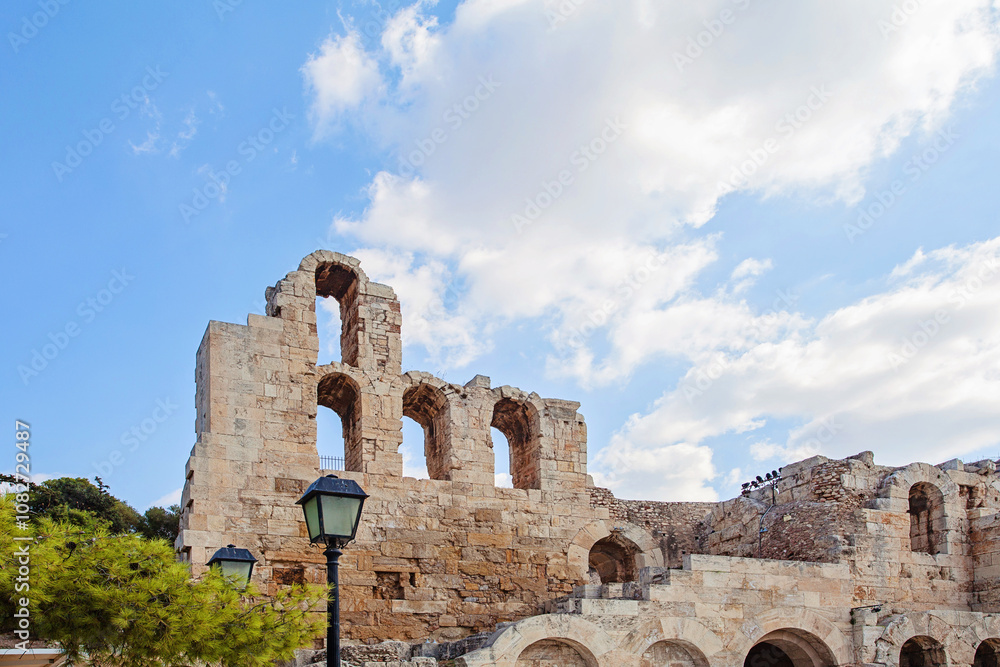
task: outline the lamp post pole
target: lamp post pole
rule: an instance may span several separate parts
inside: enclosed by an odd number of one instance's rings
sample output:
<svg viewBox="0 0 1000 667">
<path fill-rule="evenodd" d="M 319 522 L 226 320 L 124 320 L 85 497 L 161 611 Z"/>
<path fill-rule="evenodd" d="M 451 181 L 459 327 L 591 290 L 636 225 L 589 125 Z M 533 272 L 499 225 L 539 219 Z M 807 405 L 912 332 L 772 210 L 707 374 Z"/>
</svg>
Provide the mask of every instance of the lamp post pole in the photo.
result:
<svg viewBox="0 0 1000 667">
<path fill-rule="evenodd" d="M 326 549 L 325 554 L 327 558 L 327 580 L 331 589 L 328 604 L 327 661 L 327 667 L 341 667 L 340 652 L 340 620 L 339 597 L 339 575 L 338 566 L 339 558 L 342 554 L 341 550 L 332 544 Z"/>
</svg>

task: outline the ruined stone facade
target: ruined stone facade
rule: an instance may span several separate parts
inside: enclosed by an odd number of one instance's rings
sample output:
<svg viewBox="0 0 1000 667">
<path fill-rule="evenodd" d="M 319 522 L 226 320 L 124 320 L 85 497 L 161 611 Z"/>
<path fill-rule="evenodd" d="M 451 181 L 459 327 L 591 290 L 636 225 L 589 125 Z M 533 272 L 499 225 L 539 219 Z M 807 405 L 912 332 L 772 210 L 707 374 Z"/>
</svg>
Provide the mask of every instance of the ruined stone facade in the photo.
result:
<svg viewBox="0 0 1000 667">
<path fill-rule="evenodd" d="M 298 581 L 325 582 L 325 561 L 319 548 L 309 546 L 297 499 L 321 471 L 316 439 L 316 411 L 331 408 L 344 423 L 345 472 L 370 494 L 358 536 L 341 560 L 342 616 L 346 639 L 361 644 L 402 639 L 404 654 L 385 664 L 427 665 L 447 658 L 467 667 L 692 666 L 808 667 L 873 664 L 908 667 L 954 664 L 996 667 L 1000 627 L 1000 480 L 994 462 L 878 467 L 869 452 L 839 462 L 818 457 L 784 467 L 774 495 L 766 488 L 720 503 L 668 503 L 619 500 L 587 477 L 586 428 L 577 403 L 492 385 L 483 375 L 457 386 L 423 372 L 401 372 L 400 306 L 391 288 L 369 281 L 354 258 L 319 250 L 267 291 L 267 316 L 250 315 L 246 326 L 211 322 L 197 354 L 197 439 L 187 466 L 178 549 L 198 574 L 214 550 L 230 542 L 251 550 L 260 561 L 253 576 L 266 591 Z M 317 366 L 316 297 L 332 297 L 340 303 L 342 362 Z M 399 448 L 404 415 L 423 425 L 429 479 L 404 478 Z M 491 425 L 508 438 L 514 488 L 495 487 Z"/>
</svg>

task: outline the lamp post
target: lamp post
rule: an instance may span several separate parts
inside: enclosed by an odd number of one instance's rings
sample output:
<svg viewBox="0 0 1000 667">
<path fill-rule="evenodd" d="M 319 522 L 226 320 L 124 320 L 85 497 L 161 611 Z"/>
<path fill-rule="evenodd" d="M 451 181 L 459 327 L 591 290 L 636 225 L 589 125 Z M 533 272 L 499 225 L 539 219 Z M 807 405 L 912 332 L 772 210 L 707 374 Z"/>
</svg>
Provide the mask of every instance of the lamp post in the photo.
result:
<svg viewBox="0 0 1000 667">
<path fill-rule="evenodd" d="M 327 667 L 340 667 L 340 636 L 338 563 L 342 547 L 354 540 L 365 500 L 368 496 L 354 480 L 341 479 L 332 474 L 320 478 L 311 484 L 297 503 L 302 505 L 311 543 L 321 542 L 326 545 L 327 569 L 327 578 L 331 588 L 328 610 Z"/>
<path fill-rule="evenodd" d="M 240 584 L 240 588 L 245 588 L 249 582 L 252 573 L 253 567 L 257 560 L 247 549 L 238 548 L 230 544 L 225 547 L 218 549 L 208 562 L 208 566 L 219 568 L 222 574 L 227 578 L 233 579 Z"/>
</svg>

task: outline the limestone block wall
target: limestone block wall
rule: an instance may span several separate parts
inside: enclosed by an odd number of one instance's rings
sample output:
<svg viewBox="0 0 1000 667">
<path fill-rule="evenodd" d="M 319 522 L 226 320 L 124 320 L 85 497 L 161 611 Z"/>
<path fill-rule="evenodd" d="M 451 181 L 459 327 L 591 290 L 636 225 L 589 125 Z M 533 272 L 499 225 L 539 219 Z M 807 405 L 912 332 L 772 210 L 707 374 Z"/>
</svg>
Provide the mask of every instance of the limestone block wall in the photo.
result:
<svg viewBox="0 0 1000 667">
<path fill-rule="evenodd" d="M 917 611 L 889 603 L 875 608 L 854 606 L 853 573 L 847 564 L 825 564 L 693 555 L 685 557 L 682 570 L 644 570 L 635 584 L 577 587 L 572 595 L 549 603 L 547 613 L 498 630 L 482 648 L 458 658 L 458 667 L 527 667 L 540 664 L 564 667 L 740 667 L 744 665 L 783 665 L 790 667 L 954 665 L 986 666 L 996 659 L 1000 645 L 1000 618 L 985 613 L 942 609 Z M 538 663 L 539 657 L 557 655 L 560 662 Z M 918 655 L 903 658 L 915 642 Z"/>
<path fill-rule="evenodd" d="M 267 290 L 267 316 L 249 315 L 246 325 L 211 322 L 196 354 L 196 440 L 186 467 L 178 550 L 198 574 L 214 550 L 230 543 L 250 549 L 259 560 L 253 576 L 268 592 L 299 581 L 325 582 L 325 561 L 320 548 L 309 545 L 297 498 L 321 472 L 316 443 L 317 410 L 335 410 L 343 425 L 346 476 L 356 480 L 370 494 L 358 538 L 341 559 L 342 611 L 347 640 L 456 640 L 513 621 L 526 633 L 533 626 L 527 620 L 547 609 L 588 620 L 608 641 L 579 659 L 591 667 L 609 660 L 685 663 L 678 645 L 646 646 L 630 633 L 669 633 L 665 619 L 694 619 L 723 642 L 691 664 L 737 664 L 757 631 L 792 633 L 774 638 L 801 656 L 820 649 L 766 615 L 766 608 L 817 620 L 809 633 L 849 633 L 863 663 L 895 648 L 906 627 L 941 630 L 1000 610 L 1000 479 L 994 462 L 914 464 L 899 468 L 876 465 L 870 451 L 837 462 L 819 456 L 784 467 L 773 499 L 768 488 L 718 503 L 669 503 L 622 500 L 588 482 L 586 426 L 577 402 L 547 398 L 509 386 L 494 387 L 483 375 L 457 385 L 423 372 L 402 372 L 401 341 L 403 314 L 392 288 L 369 281 L 355 258 L 319 250 Z M 341 361 L 319 366 L 315 306 L 317 297 L 337 298 L 342 316 Z M 422 425 L 429 480 L 403 477 L 400 448 L 404 415 Z M 515 489 L 495 488 L 491 426 L 505 433 Z M 571 640 L 534 647 L 521 664 L 570 663 Z M 871 607 L 885 611 L 850 622 L 851 609 Z M 598 599 L 582 588 L 596 579 L 609 584 Z M 661 568 L 651 580 L 634 582 L 644 568 Z M 499 665 L 511 651 L 494 653 Z"/>
<path fill-rule="evenodd" d="M 817 564 L 695 555 L 684 557 L 683 569 L 645 570 L 639 583 L 578 587 L 573 595 L 549 604 L 550 613 L 525 620 L 497 632 L 485 647 L 457 659 L 460 667 L 527 667 L 542 649 L 549 651 L 561 643 L 565 665 L 640 667 L 668 664 L 686 667 L 741 667 L 751 648 L 763 640 L 782 645 L 789 654 L 801 653 L 809 659 L 800 666 L 853 664 L 856 660 L 851 634 L 851 589 L 849 568 L 843 564 Z"/>
<path fill-rule="evenodd" d="M 615 533 L 631 544 L 640 565 L 663 565 L 656 543 L 642 528 L 610 522 L 608 509 L 592 505 L 587 482 L 586 426 L 575 402 L 546 398 L 508 386 L 492 388 L 489 378 L 477 376 L 464 385 L 451 384 L 424 372 L 401 373 L 401 309 L 391 288 L 369 281 L 356 259 L 322 250 L 304 259 L 296 270 L 266 290 L 267 316 L 250 315 L 246 325 L 211 322 L 197 354 L 196 441 L 187 465 L 178 549 L 198 574 L 216 548 L 232 543 L 250 549 L 259 560 L 253 576 L 269 592 L 294 582 L 325 582 L 325 560 L 319 548 L 309 545 L 297 498 L 321 472 L 316 443 L 316 414 L 321 407 L 336 411 L 343 423 L 346 471 L 337 474 L 355 479 L 370 495 L 358 537 L 341 559 L 342 609 L 346 638 L 361 641 L 426 638 L 454 639 L 537 613 L 545 602 L 588 580 L 588 553 L 594 543 Z M 317 367 L 316 298 L 337 298 L 342 317 L 341 361 Z M 423 425 L 429 479 L 403 478 L 399 449 L 404 414 Z M 495 488 L 491 426 L 508 438 L 515 489 Z"/>
</svg>

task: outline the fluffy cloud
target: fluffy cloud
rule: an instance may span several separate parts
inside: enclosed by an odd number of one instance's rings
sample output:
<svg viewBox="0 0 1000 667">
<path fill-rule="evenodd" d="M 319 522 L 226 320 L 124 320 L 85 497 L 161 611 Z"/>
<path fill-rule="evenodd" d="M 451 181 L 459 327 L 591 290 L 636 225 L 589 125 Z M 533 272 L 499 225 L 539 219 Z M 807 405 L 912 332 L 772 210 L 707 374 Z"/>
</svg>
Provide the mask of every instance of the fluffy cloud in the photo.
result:
<svg viewBox="0 0 1000 667">
<path fill-rule="evenodd" d="M 356 108 L 379 91 L 382 81 L 377 62 L 361 48 L 359 33 L 350 32 L 343 36 L 331 36 L 321 45 L 319 53 L 311 55 L 302 68 L 302 72 L 308 86 L 314 96 L 310 111 L 318 134 L 322 134 L 347 111 Z"/>
<path fill-rule="evenodd" d="M 914 3 L 908 12 L 892 1 L 752 3 L 748 0 L 540 3 L 523 0 L 466 0 L 448 25 L 438 25 L 421 2 L 400 11 L 388 21 L 378 44 L 366 53 L 355 33 L 329 38 L 303 68 L 318 133 L 346 119 L 386 150 L 387 162 L 368 184 L 366 210 L 333 221 L 335 232 L 355 238 L 370 276 L 397 285 L 407 313 L 406 343 L 424 345 L 444 367 L 463 365 L 490 348 L 490 333 L 505 323 L 532 317 L 544 322 L 552 348 L 546 370 L 592 387 L 622 381 L 643 363 L 670 357 L 690 365 L 689 374 L 646 415 L 634 417 L 595 460 L 609 485 L 646 475 L 635 491 L 658 497 L 711 497 L 707 483 L 716 476 L 707 437 L 756 429 L 772 415 L 806 422 L 782 445 L 758 437 L 757 455 L 799 451 L 824 420 L 836 415 L 840 434 L 864 432 L 845 452 L 890 435 L 887 409 L 902 410 L 903 400 L 938 405 L 943 396 L 916 371 L 937 358 L 950 375 L 978 368 L 952 358 L 923 353 L 896 371 L 885 364 L 889 342 L 874 343 L 865 327 L 896 337 L 904 314 L 924 313 L 921 299 L 940 301 L 911 276 L 879 295 L 814 321 L 796 312 L 793 296 L 767 313 L 755 312 L 741 297 L 772 265 L 768 258 L 719 258 L 718 235 L 703 232 L 722 198 L 735 191 L 758 196 L 796 195 L 815 202 L 859 202 L 870 166 L 893 153 L 907 136 L 930 136 L 945 124 L 956 101 L 992 69 L 998 48 L 996 13 L 989 0 Z M 698 401 L 688 401 L 680 388 L 710 370 L 712 387 Z M 898 442 L 932 418 L 912 412 L 912 424 L 891 438 Z M 729 277 L 709 289 L 700 283 L 711 268 Z M 660 481 L 680 464 L 696 472 L 682 480 Z M 950 420 L 977 423 L 965 403 Z M 967 428 L 946 441 L 983 442 Z M 915 261 L 910 271 L 932 281 L 925 263 Z M 857 407 L 861 396 L 882 407 L 875 412 Z M 935 338 L 935 345 L 964 329 L 962 323 Z M 952 264 L 938 279 L 948 283 L 960 266 Z"/>
<path fill-rule="evenodd" d="M 788 333 L 772 341 L 764 341 L 694 364 L 674 389 L 665 393 L 647 414 L 633 416 L 598 460 L 616 479 L 625 479 L 639 457 L 628 453 L 664 451 L 669 459 L 671 446 L 708 449 L 703 442 L 720 435 L 757 431 L 773 419 L 800 420 L 782 444 L 763 439 L 750 446 L 753 459 L 781 464 L 818 453 L 838 458 L 868 449 L 878 451 L 881 463 L 900 464 L 913 460 L 939 461 L 995 445 L 1000 424 L 996 409 L 1000 394 L 1000 238 L 977 244 L 916 253 L 912 259 L 892 272 L 883 291 L 813 321 L 798 319 Z M 714 470 L 702 464 L 690 474 L 704 482 L 713 478 Z"/>
</svg>

